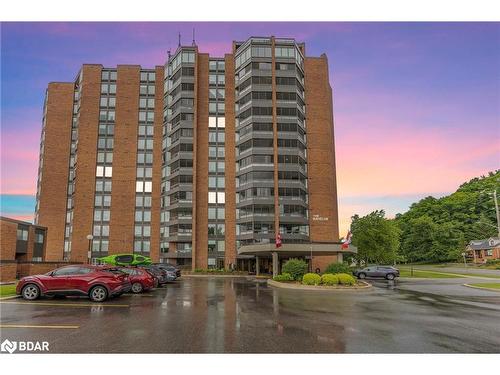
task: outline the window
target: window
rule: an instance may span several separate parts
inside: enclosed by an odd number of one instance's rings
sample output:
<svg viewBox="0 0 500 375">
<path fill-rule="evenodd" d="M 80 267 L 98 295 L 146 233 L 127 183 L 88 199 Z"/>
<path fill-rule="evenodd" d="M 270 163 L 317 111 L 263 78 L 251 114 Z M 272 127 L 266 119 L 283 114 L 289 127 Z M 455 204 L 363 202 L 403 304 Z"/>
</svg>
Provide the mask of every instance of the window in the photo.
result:
<svg viewBox="0 0 500 375">
<path fill-rule="evenodd" d="M 214 204 L 216 203 L 217 195 L 217 193 L 215 192 L 209 191 L 208 194 L 208 203 L 211 204 L 211 203 Z"/>
<path fill-rule="evenodd" d="M 217 202 L 221 204 L 224 204 L 225 202 L 225 193 L 223 192 L 217 192 Z"/>
<path fill-rule="evenodd" d="M 26 241 L 28 240 L 28 229 L 26 228 L 18 228 L 17 231 L 17 240 Z"/>
<path fill-rule="evenodd" d="M 216 127 L 217 125 L 217 117 L 209 117 L 209 127 Z"/>
</svg>

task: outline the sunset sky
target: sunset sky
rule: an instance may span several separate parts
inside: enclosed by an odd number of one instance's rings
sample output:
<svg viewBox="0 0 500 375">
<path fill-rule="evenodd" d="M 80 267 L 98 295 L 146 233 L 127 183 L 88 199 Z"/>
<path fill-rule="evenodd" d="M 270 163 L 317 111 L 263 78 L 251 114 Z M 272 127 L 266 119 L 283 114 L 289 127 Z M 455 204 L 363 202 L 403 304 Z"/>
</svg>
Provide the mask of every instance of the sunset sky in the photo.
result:
<svg viewBox="0 0 500 375">
<path fill-rule="evenodd" d="M 325 52 L 329 60 L 331 84 L 333 88 L 340 228 L 342 236 L 346 232 L 353 214 L 365 214 L 376 209 L 385 209 L 389 216 L 406 211 L 411 203 L 429 195 L 440 196 L 452 192 L 463 182 L 500 167 L 500 23 L 279 23 L 2 23 L 1 29 L 1 215 L 31 220 L 33 215 L 43 100 L 48 81 L 73 81 L 82 63 L 99 63 L 109 67 L 119 64 L 139 64 L 147 68 L 164 64 L 168 49 L 176 50 L 178 31 L 182 36 L 182 44 L 191 44 L 193 26 L 200 51 L 219 56 L 230 52 L 232 40 L 244 40 L 251 36 L 291 37 L 306 43 L 307 56 L 318 56 Z"/>
</svg>

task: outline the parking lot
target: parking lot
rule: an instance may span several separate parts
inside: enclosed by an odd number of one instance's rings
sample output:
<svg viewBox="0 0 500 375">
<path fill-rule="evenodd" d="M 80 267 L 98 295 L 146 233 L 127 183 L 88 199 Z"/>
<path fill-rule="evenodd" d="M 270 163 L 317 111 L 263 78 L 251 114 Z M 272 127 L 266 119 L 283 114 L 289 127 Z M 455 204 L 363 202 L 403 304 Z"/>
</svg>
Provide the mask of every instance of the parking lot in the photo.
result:
<svg viewBox="0 0 500 375">
<path fill-rule="evenodd" d="M 373 282 L 374 287 L 364 291 L 316 292 L 274 289 L 266 285 L 264 280 L 257 281 L 240 278 L 184 278 L 148 293 L 137 295 L 124 295 L 101 304 L 78 298 L 52 299 L 46 298 L 31 302 L 15 299 L 1 301 L 1 340 L 49 341 L 50 352 L 95 353 L 208 353 L 231 352 L 266 353 L 276 352 L 379 353 L 399 353 L 500 352 L 500 293 L 468 288 L 461 285 L 474 279 L 455 279 L 399 280 L 393 283 L 382 280 Z"/>
</svg>

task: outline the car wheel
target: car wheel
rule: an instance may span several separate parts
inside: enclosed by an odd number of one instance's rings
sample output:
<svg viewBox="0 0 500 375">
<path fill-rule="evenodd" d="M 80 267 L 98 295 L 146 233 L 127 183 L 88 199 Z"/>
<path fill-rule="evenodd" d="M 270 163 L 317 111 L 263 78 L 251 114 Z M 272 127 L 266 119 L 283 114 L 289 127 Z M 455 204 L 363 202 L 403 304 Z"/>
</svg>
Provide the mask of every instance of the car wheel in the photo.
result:
<svg viewBox="0 0 500 375">
<path fill-rule="evenodd" d="M 359 279 L 365 279 L 366 278 L 366 274 L 364 273 L 359 273 L 358 276 Z"/>
<path fill-rule="evenodd" d="M 395 276 L 396 275 L 389 273 L 391 274 L 387 274 L 386 277 L 387 280 L 394 280 Z"/>
<path fill-rule="evenodd" d="M 22 291 L 22 295 L 24 299 L 29 300 L 34 300 L 40 297 L 40 290 L 38 286 L 34 284 L 28 284 L 23 287 Z"/>
<path fill-rule="evenodd" d="M 95 286 L 90 290 L 89 294 L 89 298 L 94 302 L 102 302 L 107 299 L 108 295 L 108 292 L 106 288 L 102 286 Z"/>
<path fill-rule="evenodd" d="M 133 282 L 131 289 L 133 293 L 141 293 L 143 291 L 143 287 L 141 283 L 137 282 L 135 282 L 134 284 Z"/>
</svg>

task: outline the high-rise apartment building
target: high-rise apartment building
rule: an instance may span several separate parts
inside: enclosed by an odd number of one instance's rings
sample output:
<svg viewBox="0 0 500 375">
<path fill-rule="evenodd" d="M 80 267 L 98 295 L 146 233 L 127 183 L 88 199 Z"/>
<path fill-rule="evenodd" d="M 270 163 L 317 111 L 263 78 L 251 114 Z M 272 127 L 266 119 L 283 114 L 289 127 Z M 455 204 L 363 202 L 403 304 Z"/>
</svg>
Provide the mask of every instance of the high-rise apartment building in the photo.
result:
<svg viewBox="0 0 500 375">
<path fill-rule="evenodd" d="M 46 94 L 41 142 L 36 212 L 36 223 L 48 228 L 46 243 L 46 260 L 86 261 L 110 254 L 134 252 L 149 256 L 154 260 L 197 268 L 228 267 L 263 270 L 271 268 L 271 257 L 308 256 L 313 252 L 313 265 L 321 268 L 343 253 L 339 243 L 332 100 L 326 56 L 306 57 L 305 45 L 290 39 L 253 37 L 244 42 L 233 42 L 232 52 L 220 58 L 199 52 L 198 46 L 180 46 L 164 65 L 148 70 L 135 65 L 120 65 L 114 68 L 85 64 L 72 83 L 50 83 Z M 278 233 L 282 241 L 281 248 L 274 247 Z"/>
</svg>

